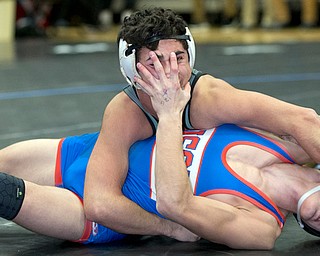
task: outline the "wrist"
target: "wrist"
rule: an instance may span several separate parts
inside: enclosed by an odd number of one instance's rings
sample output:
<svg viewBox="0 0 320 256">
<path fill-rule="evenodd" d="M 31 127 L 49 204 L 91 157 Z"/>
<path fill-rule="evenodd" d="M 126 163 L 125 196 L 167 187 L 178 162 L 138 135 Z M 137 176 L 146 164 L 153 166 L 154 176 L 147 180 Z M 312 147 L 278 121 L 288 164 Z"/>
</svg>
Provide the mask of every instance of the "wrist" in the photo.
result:
<svg viewBox="0 0 320 256">
<path fill-rule="evenodd" d="M 168 122 L 181 123 L 182 121 L 182 113 L 178 112 L 166 112 L 168 113 L 163 113 L 158 115 L 159 121 L 160 123 L 160 121 L 164 123 L 164 122 Z"/>
<path fill-rule="evenodd" d="M 176 134 L 177 130 L 178 132 L 179 130 L 179 136 L 183 136 L 180 133 L 182 130 L 182 122 L 181 118 L 178 118 L 170 116 L 167 116 L 163 118 L 159 118 L 158 126 L 157 131 L 157 138 L 161 134 L 168 138 L 168 132 Z M 160 132 L 164 130 L 166 131 L 164 132 Z"/>
<path fill-rule="evenodd" d="M 173 235 L 174 231 L 173 225 L 174 223 L 169 220 L 160 218 L 159 221 L 158 229 L 157 231 L 159 234 L 160 235 L 166 236 L 171 238 L 175 236 Z"/>
</svg>

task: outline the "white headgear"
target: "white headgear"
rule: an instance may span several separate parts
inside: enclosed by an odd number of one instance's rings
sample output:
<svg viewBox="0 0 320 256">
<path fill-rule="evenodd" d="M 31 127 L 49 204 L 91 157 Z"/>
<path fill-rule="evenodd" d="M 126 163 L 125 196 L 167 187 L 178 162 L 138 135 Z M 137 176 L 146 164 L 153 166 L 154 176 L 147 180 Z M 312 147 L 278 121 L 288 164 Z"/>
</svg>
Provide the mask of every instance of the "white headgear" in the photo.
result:
<svg viewBox="0 0 320 256">
<path fill-rule="evenodd" d="M 136 84 L 134 81 L 134 76 L 139 76 L 136 67 L 136 46 L 129 44 L 124 40 L 120 38 L 119 43 L 119 54 L 120 68 L 123 75 L 126 79 L 129 84 L 134 85 L 137 89 L 141 89 L 140 85 Z M 170 37 L 166 37 L 156 36 L 150 39 L 154 42 L 165 39 L 171 39 L 186 40 L 188 46 L 188 50 L 190 67 L 193 68 L 195 61 L 195 44 L 192 36 L 187 26 L 185 35 L 179 35 Z"/>
</svg>

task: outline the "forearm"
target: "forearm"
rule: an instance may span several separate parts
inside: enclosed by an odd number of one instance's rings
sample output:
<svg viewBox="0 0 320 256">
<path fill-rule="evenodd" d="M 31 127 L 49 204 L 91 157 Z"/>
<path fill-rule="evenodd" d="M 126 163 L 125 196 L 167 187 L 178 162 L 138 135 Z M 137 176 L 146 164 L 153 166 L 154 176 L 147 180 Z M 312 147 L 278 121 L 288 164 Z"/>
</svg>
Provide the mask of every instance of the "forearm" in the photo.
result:
<svg viewBox="0 0 320 256">
<path fill-rule="evenodd" d="M 196 128 L 211 128 L 226 123 L 233 123 L 243 126 L 247 126 L 264 130 L 280 135 L 290 135 L 296 137 L 301 129 L 303 130 L 303 126 L 310 125 L 320 128 L 319 117 L 315 111 L 309 108 L 303 107 L 283 101 L 271 96 L 262 93 L 251 91 L 236 89 L 224 81 L 219 79 L 214 79 L 210 76 L 205 79 L 200 80 L 204 86 L 196 90 L 192 99 L 193 106 L 197 106 L 197 109 L 192 109 L 191 116 Z"/>
<path fill-rule="evenodd" d="M 222 90 L 216 97 L 216 109 L 223 109 L 223 111 L 214 110 L 213 117 L 218 117 L 214 120 L 219 120 L 219 124 L 226 123 L 234 123 L 242 126 L 246 126 L 254 128 L 258 128 L 279 135 L 289 135 L 293 137 L 315 161 L 320 162 L 320 119 L 318 114 L 313 110 L 309 108 L 303 107 L 286 102 L 280 100 L 261 93 L 244 91 L 240 90 L 229 89 L 227 90 Z M 226 97 L 229 98 L 227 102 L 225 101 Z M 237 106 L 237 110 L 235 112 L 235 106 Z"/>
<path fill-rule="evenodd" d="M 99 155 L 92 154 L 92 157 L 88 164 L 87 171 L 84 194 L 84 206 L 86 217 L 90 220 L 98 223 L 121 233 L 129 234 L 152 235 L 170 235 L 170 231 L 167 226 L 165 226 L 166 223 L 158 217 L 146 211 L 135 203 L 124 196 L 121 189 L 122 177 L 117 175 L 111 175 L 110 170 L 99 169 L 99 166 L 106 166 L 109 162 L 109 166 L 112 166 L 112 161 L 108 158 L 108 162 L 104 162 L 105 159 L 100 158 Z M 104 177 L 108 177 L 108 179 L 104 181 Z M 119 169 L 128 168 L 123 166 Z M 103 152 L 101 149 L 96 152 Z"/>
<path fill-rule="evenodd" d="M 170 218 L 170 211 L 183 211 L 183 207 L 187 205 L 187 201 L 192 195 L 191 185 L 188 178 L 182 147 L 182 127 L 180 115 L 172 116 L 170 115 L 164 118 L 160 118 L 157 131 L 156 160 L 156 176 L 157 202 L 158 210 Z"/>
<path fill-rule="evenodd" d="M 310 109 L 306 109 L 301 115 L 300 121 L 296 119 L 296 124 L 294 125 L 294 129 L 290 135 L 293 136 L 298 143 L 309 155 L 315 162 L 320 163 L 320 118 L 318 114 L 314 110 Z"/>
<path fill-rule="evenodd" d="M 172 232 L 173 228 L 170 222 L 146 211 L 136 204 L 124 196 L 122 195 L 117 196 L 113 195 L 112 198 L 113 202 L 111 202 L 112 207 L 109 212 L 105 212 L 99 221 L 99 223 L 121 233 L 127 234 L 150 235 L 163 235 L 171 237 Z"/>
<path fill-rule="evenodd" d="M 86 217 L 91 220 L 122 233 L 130 234 L 151 235 L 165 235 L 180 240 L 189 241 L 195 238 L 179 225 L 170 221 L 163 219 L 144 210 L 136 204 L 124 196 L 122 192 L 122 186 L 127 175 L 128 165 L 128 151 L 130 147 L 135 141 L 144 139 L 151 135 L 151 129 L 147 120 L 144 115 L 136 105 L 126 100 L 121 103 L 121 95 L 112 100 L 117 104 L 109 104 L 104 115 L 102 127 L 100 133 L 89 160 L 86 173 L 84 195 L 84 206 Z M 126 127 L 129 131 L 124 133 L 122 127 Z M 128 106 L 125 108 L 119 108 L 120 104 Z"/>
<path fill-rule="evenodd" d="M 105 196 L 101 202 L 104 202 L 102 207 L 96 207 L 104 210 L 92 215 L 93 211 L 91 211 L 91 218 L 87 216 L 88 219 L 96 222 L 121 233 L 127 234 L 150 235 L 162 235 L 170 237 L 180 241 L 195 241 L 199 238 L 194 234 L 180 225 L 170 220 L 164 219 L 157 216 L 146 211 L 130 200 L 121 194 L 115 193 L 110 195 L 110 197 Z M 92 204 L 89 209 L 96 209 Z M 107 207 L 105 202 L 108 202 Z"/>
<path fill-rule="evenodd" d="M 293 137 L 315 161 L 320 162 L 320 119 L 318 114 L 312 109 L 299 106 L 282 101 L 276 99 L 265 95 L 257 94 L 255 101 L 258 106 L 256 109 L 260 109 L 260 111 L 254 111 L 253 115 L 250 121 L 255 127 L 272 132 L 279 135 L 289 135 Z"/>
<path fill-rule="evenodd" d="M 284 135 L 289 135 L 294 136 L 298 135 L 300 130 L 308 125 L 316 125 L 315 112 L 311 109 L 303 107 L 286 102 L 258 93 L 258 94 L 251 96 L 256 98 L 255 100 L 257 103 L 256 111 L 253 111 L 253 118 L 251 118 L 251 122 L 256 124 L 257 128 L 268 130 L 277 134 Z"/>
</svg>

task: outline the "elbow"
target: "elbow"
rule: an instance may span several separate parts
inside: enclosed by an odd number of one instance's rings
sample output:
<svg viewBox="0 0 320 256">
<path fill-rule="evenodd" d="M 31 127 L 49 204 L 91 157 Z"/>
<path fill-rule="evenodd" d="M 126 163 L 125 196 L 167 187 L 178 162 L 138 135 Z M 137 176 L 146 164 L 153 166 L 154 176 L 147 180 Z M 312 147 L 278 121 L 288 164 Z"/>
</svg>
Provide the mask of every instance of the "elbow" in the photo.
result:
<svg viewBox="0 0 320 256">
<path fill-rule="evenodd" d="M 116 200 L 115 198 L 111 198 L 106 195 L 105 196 L 98 199 L 97 197 L 84 199 L 84 212 L 87 219 L 94 222 L 101 223 L 112 221 L 114 217 L 114 210 L 113 212 L 114 207 L 111 206 L 115 204 L 113 204 Z"/>
<path fill-rule="evenodd" d="M 307 127 L 310 125 L 314 126 L 315 125 L 319 125 L 320 121 L 320 120 L 319 116 L 315 110 L 310 108 L 304 107 L 300 108 L 300 111 L 295 111 L 293 114 L 294 117 L 299 119 L 298 121 L 296 118 L 296 122 L 293 122 L 294 128 L 296 129 L 295 132 L 299 132 L 300 129 L 302 125 Z"/>
<path fill-rule="evenodd" d="M 263 250 L 273 250 L 273 248 L 274 248 L 277 237 L 272 236 L 262 239 L 263 241 L 262 240 L 258 248 L 254 248 L 254 249 Z"/>
<path fill-rule="evenodd" d="M 301 114 L 302 123 L 304 123 L 304 125 L 317 125 L 319 128 L 320 118 L 318 114 L 314 109 L 308 108 L 303 108 L 303 110 Z"/>
<path fill-rule="evenodd" d="M 233 249 L 240 250 L 261 250 L 268 251 L 273 250 L 273 249 L 275 245 L 275 239 L 263 238 L 263 241 L 257 242 L 256 240 L 254 244 L 249 244 L 244 245 L 243 243 L 241 244 L 231 242 L 230 244 L 225 244 L 229 247 Z"/>
<path fill-rule="evenodd" d="M 275 228 L 270 227 L 263 231 L 258 233 L 254 231 L 252 234 L 251 238 L 245 238 L 245 236 L 242 237 L 246 240 L 240 239 L 229 241 L 226 245 L 233 249 L 257 250 L 273 250 L 275 243 L 277 239 L 281 233 L 281 229 L 279 227 Z"/>
<path fill-rule="evenodd" d="M 313 121 L 314 120 L 319 120 L 319 116 L 317 112 L 314 109 L 306 107 L 307 108 L 303 108 L 305 109 L 305 114 L 306 118 Z"/>
<path fill-rule="evenodd" d="M 315 162 L 320 163 L 320 144 L 318 139 L 320 135 L 319 126 L 320 128 L 320 117 L 315 110 L 308 108 L 302 108 L 302 111 L 300 111 L 299 116 L 300 118 L 292 125 L 293 129 L 292 134 L 291 134 L 302 147 Z"/>
<path fill-rule="evenodd" d="M 261 234 L 261 238 L 257 244 L 258 247 L 252 249 L 265 250 L 271 250 L 274 248 L 276 240 L 277 240 L 281 233 L 281 229 L 279 227 L 275 228 L 271 228 L 270 226 L 270 229 L 265 232 L 263 233 L 265 234 Z"/>
<path fill-rule="evenodd" d="M 156 208 L 159 213 L 165 217 L 171 219 L 174 214 L 175 216 L 175 212 L 174 208 L 176 208 L 170 202 L 166 200 L 160 199 L 157 198 L 156 204 Z"/>
<path fill-rule="evenodd" d="M 157 196 L 157 200 L 156 205 L 157 211 L 162 215 L 167 218 L 175 221 L 176 220 L 184 213 L 187 205 L 188 205 L 186 200 L 181 198 L 168 197 L 167 195 L 165 196 Z"/>
<path fill-rule="evenodd" d="M 93 200 L 84 200 L 84 212 L 87 219 L 94 222 L 101 223 L 103 218 L 104 220 L 108 215 L 107 216 L 106 209 L 105 204 L 100 203 L 99 201 Z"/>
<path fill-rule="evenodd" d="M 277 240 L 281 233 L 281 230 L 277 223 L 276 225 L 277 225 L 276 227 L 272 225 L 272 226 L 267 227 L 265 231 L 260 234 L 260 238 L 262 239 L 258 239 L 258 244 L 257 242 L 258 248 L 254 248 L 254 249 L 265 250 L 271 250 L 274 248 L 276 240 Z M 257 237 L 259 237 L 258 235 Z"/>
<path fill-rule="evenodd" d="M 170 187 L 160 187 L 162 186 L 157 187 L 156 204 L 156 208 L 159 213 L 169 219 L 174 220 L 178 218 L 188 210 L 191 204 L 194 197 L 190 184 L 188 179 L 187 183 L 182 186 L 175 186 L 177 190 L 170 192 Z"/>
<path fill-rule="evenodd" d="M 274 246 L 275 246 L 276 238 L 274 237 L 272 238 L 271 236 L 269 239 L 265 239 L 260 246 L 261 247 L 257 249 L 262 250 L 273 250 Z"/>
</svg>

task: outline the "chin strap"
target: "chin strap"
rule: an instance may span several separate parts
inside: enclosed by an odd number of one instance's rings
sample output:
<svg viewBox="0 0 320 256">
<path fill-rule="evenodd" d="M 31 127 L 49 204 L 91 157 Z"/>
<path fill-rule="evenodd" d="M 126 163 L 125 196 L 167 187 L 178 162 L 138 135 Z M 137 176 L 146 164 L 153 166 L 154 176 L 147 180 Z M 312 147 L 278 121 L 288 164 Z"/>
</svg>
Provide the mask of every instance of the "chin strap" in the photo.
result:
<svg viewBox="0 0 320 256">
<path fill-rule="evenodd" d="M 320 185 L 308 191 L 304 194 L 301 197 L 298 202 L 297 211 L 297 217 L 296 215 L 298 223 L 302 229 L 303 227 L 304 229 L 304 225 L 301 219 L 300 212 L 301 207 L 303 203 L 308 197 L 317 192 L 320 191 Z"/>
</svg>

